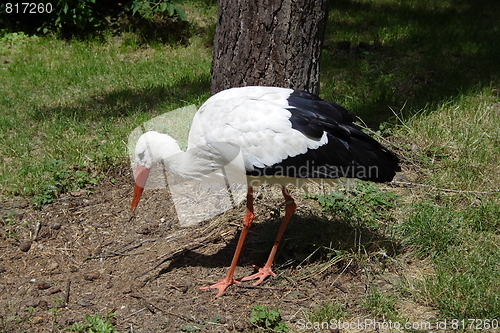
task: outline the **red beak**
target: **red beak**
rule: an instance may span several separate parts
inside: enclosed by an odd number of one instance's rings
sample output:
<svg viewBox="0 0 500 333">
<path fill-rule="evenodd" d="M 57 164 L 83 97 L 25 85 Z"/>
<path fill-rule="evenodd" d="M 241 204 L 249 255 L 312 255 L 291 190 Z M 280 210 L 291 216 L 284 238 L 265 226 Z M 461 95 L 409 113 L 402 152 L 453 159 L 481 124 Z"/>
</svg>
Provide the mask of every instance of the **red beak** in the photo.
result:
<svg viewBox="0 0 500 333">
<path fill-rule="evenodd" d="M 148 169 L 144 166 L 137 166 L 136 170 L 134 187 L 134 191 L 133 198 L 131 206 L 131 213 L 133 214 L 138 204 L 148 178 L 149 173 L 149 169 Z"/>
</svg>

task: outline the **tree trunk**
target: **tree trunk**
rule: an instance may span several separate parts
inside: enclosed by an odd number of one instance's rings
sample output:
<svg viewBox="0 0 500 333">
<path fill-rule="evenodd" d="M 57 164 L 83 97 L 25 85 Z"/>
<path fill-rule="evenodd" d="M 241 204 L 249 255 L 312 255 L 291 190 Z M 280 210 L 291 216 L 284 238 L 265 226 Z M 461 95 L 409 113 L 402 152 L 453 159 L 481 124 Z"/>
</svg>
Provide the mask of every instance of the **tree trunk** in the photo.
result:
<svg viewBox="0 0 500 333">
<path fill-rule="evenodd" d="M 317 94 L 319 93 L 319 81 L 320 57 L 326 19 L 326 0 L 218 0 L 219 10 L 213 53 L 211 94 L 233 87 L 256 85 L 286 87 L 304 90 Z"/>
</svg>

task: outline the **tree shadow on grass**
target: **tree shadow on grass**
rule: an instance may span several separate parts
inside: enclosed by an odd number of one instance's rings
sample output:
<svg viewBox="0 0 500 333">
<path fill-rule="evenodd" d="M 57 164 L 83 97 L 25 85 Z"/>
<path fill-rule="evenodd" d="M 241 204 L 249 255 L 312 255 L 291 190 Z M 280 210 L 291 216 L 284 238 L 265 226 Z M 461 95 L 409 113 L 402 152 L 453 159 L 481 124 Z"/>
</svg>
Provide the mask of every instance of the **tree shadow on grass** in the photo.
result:
<svg viewBox="0 0 500 333">
<path fill-rule="evenodd" d="M 116 90 L 100 95 L 96 95 L 81 101 L 77 101 L 71 105 L 66 106 L 46 107 L 38 110 L 33 116 L 36 120 L 41 120 L 53 117 L 64 117 L 78 121 L 89 120 L 95 121 L 120 117 L 125 117 L 140 113 L 155 113 L 154 110 L 159 105 L 172 105 L 170 111 L 178 107 L 184 106 L 188 103 L 195 103 L 199 101 L 193 101 L 193 97 L 198 98 L 203 95 L 208 95 L 210 80 L 209 74 L 201 75 L 195 79 L 191 79 L 185 78 L 172 85 L 162 85 L 154 86 L 138 90 L 137 89 L 127 88 Z"/>
<path fill-rule="evenodd" d="M 391 108 L 408 116 L 468 93 L 487 87 L 500 90 L 500 62 L 497 57 L 500 52 L 500 22 L 497 15 L 500 10 L 500 2 L 493 0 L 485 0 L 475 3 L 462 0 L 435 2 L 425 1 L 379 2 L 342 0 L 331 2 L 322 65 L 323 84 L 336 95 L 323 97 L 330 100 L 345 101 L 353 112 L 361 116 L 373 125 L 385 121 L 393 116 Z"/>
</svg>

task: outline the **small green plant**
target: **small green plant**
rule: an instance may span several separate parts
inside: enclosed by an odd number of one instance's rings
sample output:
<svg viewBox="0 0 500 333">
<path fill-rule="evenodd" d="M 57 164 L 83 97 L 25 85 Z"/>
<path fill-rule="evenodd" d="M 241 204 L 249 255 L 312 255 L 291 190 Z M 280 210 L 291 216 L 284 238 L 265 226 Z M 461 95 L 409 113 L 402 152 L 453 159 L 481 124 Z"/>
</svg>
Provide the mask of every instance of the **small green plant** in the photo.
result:
<svg viewBox="0 0 500 333">
<path fill-rule="evenodd" d="M 61 193 L 76 191 L 83 188 L 88 185 L 94 185 L 99 181 L 99 177 L 91 177 L 87 171 L 81 170 L 76 170 L 74 171 L 69 168 L 64 161 L 51 159 L 45 163 L 44 167 L 49 178 L 46 183 L 42 185 L 42 190 L 32 198 L 32 202 L 35 208 L 40 208 L 44 205 L 51 203 L 53 199 Z"/>
<path fill-rule="evenodd" d="M 394 125 L 390 123 L 386 122 L 383 122 L 379 124 L 379 129 L 374 133 L 378 134 L 376 135 L 385 136 L 383 137 L 393 135 L 394 129 Z"/>
<path fill-rule="evenodd" d="M 310 312 L 306 313 L 306 317 L 308 321 L 313 322 L 329 322 L 332 320 L 338 320 L 344 316 L 344 310 L 341 303 L 335 300 L 331 300 L 333 301 L 323 303 L 315 308 Z"/>
<path fill-rule="evenodd" d="M 286 324 L 282 321 L 281 316 L 279 309 L 275 309 L 269 310 L 261 305 L 254 305 L 251 313 L 250 322 L 256 326 L 261 328 L 268 329 L 279 332 L 287 332 L 288 330 Z"/>
<path fill-rule="evenodd" d="M 57 308 L 59 308 L 64 305 L 64 300 L 59 297 L 60 296 L 55 296 L 53 299 L 54 303 L 55 303 Z"/>
<path fill-rule="evenodd" d="M 375 285 L 371 285 L 369 291 L 368 295 L 362 299 L 361 304 L 363 307 L 371 312 L 376 316 L 380 318 L 388 319 L 394 321 L 399 321 L 402 319 L 398 317 L 398 313 L 395 307 L 396 301 L 397 299 L 395 295 L 385 292 L 381 290 Z"/>
<path fill-rule="evenodd" d="M 16 213 L 11 211 L 11 212 L 6 213 L 2 218 L 5 225 L 7 227 L 11 226 L 15 224 L 15 219 Z"/>
<path fill-rule="evenodd" d="M 52 331 L 54 331 L 55 325 L 56 327 L 57 319 L 60 314 L 58 310 L 57 306 L 53 308 L 51 308 L 47 311 L 52 314 Z"/>
<path fill-rule="evenodd" d="M 360 225 L 366 224 L 370 227 L 378 227 L 378 221 L 382 219 L 386 211 L 394 207 L 394 202 L 396 198 L 395 194 L 387 192 L 380 191 L 377 186 L 370 183 L 360 181 L 356 181 L 355 186 L 350 188 L 346 187 L 344 191 L 332 192 L 330 194 L 314 196 L 318 201 L 324 210 L 338 215 L 343 219 L 354 223 Z"/>
<path fill-rule="evenodd" d="M 40 38 L 36 36 L 30 36 L 22 32 L 14 32 L 12 33 L 7 33 L 3 35 L 0 39 L 0 52 L 9 50 L 18 49 L 22 48 L 26 43 L 33 42 Z"/>
<path fill-rule="evenodd" d="M 65 331 L 77 332 L 94 333 L 111 333 L 118 332 L 113 326 L 109 320 L 109 319 L 115 315 L 112 313 L 108 313 L 103 319 L 99 313 L 97 313 L 93 316 L 85 315 L 85 317 L 87 324 L 76 323 L 66 328 Z"/>
<path fill-rule="evenodd" d="M 14 212 L 8 212 L 2 217 L 2 221 L 4 226 L 4 230 L 6 237 L 11 238 L 13 238 L 19 240 L 19 238 L 15 230 L 16 226 L 16 218 L 15 220 L 16 213 Z"/>
</svg>

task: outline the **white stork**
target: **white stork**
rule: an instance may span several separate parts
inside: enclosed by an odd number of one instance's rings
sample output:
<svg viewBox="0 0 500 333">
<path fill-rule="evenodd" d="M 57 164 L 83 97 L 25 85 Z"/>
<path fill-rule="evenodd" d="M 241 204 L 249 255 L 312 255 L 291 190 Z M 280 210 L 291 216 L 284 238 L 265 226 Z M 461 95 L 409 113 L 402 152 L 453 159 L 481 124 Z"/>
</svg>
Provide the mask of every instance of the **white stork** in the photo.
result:
<svg viewBox="0 0 500 333">
<path fill-rule="evenodd" d="M 152 131 L 144 134 L 140 137 L 135 148 L 136 167 L 134 193 L 131 210 L 135 211 L 146 183 L 149 171 L 156 163 L 162 162 L 181 178 L 191 179 L 202 178 L 205 173 L 204 164 L 213 165 L 213 160 L 224 159 L 224 152 L 213 148 L 211 144 L 225 143 L 238 147 L 243 157 L 244 167 L 248 180 L 247 209 L 238 243 L 227 276 L 215 284 L 200 289 L 218 289 L 217 297 L 221 295 L 230 284 L 240 283 L 233 276 L 244 241 L 254 218 L 253 207 L 253 187 L 262 179 L 267 183 L 281 184 L 286 206 L 286 212 L 267 261 L 262 268 L 254 266 L 257 272 L 239 280 L 244 281 L 257 279 L 254 285 L 260 284 L 268 275 L 276 276 L 271 268 L 279 243 L 296 206 L 285 186 L 290 180 L 315 179 L 356 178 L 378 182 L 392 181 L 396 171 L 400 171 L 397 157 L 375 140 L 361 131 L 353 122 L 352 116 L 340 105 L 323 100 L 317 96 L 303 91 L 282 88 L 255 86 L 229 89 L 218 93 L 207 100 L 196 113 L 190 129 L 187 152 L 182 152 L 174 139 L 167 135 Z M 175 162 L 169 163 L 169 157 L 176 156 Z M 210 150 L 205 154 L 200 154 L 200 150 Z M 196 154 L 188 153 L 197 150 Z M 226 159 L 222 164 L 229 163 Z"/>
</svg>

